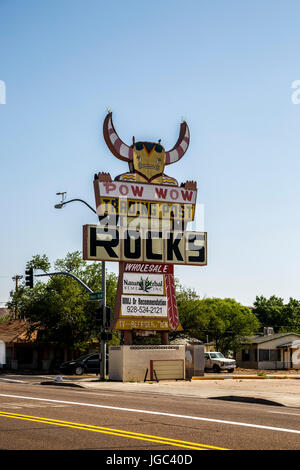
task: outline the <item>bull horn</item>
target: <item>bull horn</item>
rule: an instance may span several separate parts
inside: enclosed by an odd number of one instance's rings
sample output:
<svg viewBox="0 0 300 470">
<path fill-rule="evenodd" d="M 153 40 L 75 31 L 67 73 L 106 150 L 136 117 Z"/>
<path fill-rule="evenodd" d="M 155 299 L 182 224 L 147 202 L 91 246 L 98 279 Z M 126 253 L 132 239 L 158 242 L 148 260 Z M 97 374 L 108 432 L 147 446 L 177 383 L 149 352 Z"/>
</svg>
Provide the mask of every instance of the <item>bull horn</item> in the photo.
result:
<svg viewBox="0 0 300 470">
<path fill-rule="evenodd" d="M 118 159 L 129 162 L 133 159 L 133 148 L 124 143 L 119 137 L 114 128 L 112 120 L 112 112 L 109 112 L 106 117 L 103 124 L 103 133 L 105 141 L 107 145 L 110 150 Z"/>
<path fill-rule="evenodd" d="M 174 147 L 169 151 L 167 151 L 165 155 L 166 155 L 165 162 L 166 165 L 174 163 L 181 159 L 185 153 L 189 145 L 190 137 L 189 129 L 187 124 L 185 121 L 181 123 L 179 137 Z"/>
</svg>

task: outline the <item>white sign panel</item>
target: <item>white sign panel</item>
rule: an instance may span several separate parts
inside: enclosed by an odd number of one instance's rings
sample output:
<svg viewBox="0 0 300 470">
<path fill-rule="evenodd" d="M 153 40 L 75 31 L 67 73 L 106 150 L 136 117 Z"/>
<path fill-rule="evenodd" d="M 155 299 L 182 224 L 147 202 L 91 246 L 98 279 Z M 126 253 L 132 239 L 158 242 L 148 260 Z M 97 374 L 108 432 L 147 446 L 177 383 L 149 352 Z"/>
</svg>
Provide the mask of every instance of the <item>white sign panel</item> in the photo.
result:
<svg viewBox="0 0 300 470">
<path fill-rule="evenodd" d="M 141 295 L 122 295 L 121 302 L 121 315 L 124 316 L 159 317 L 167 317 L 167 297 L 163 296 Z"/>
<path fill-rule="evenodd" d="M 166 264 L 207 265 L 207 237 L 205 232 L 175 231 L 159 231 L 144 229 L 133 230 L 121 228 L 117 226 L 109 227 L 98 225 L 85 225 L 83 228 L 83 259 L 88 260 L 119 261 L 144 263 L 149 264 L 155 263 Z"/>
<path fill-rule="evenodd" d="M 163 275 L 157 274 L 147 274 L 127 273 L 125 272 L 123 276 L 123 294 L 141 294 L 164 295 L 164 286 Z"/>
<path fill-rule="evenodd" d="M 135 183 L 115 181 L 109 182 L 99 182 L 99 192 L 101 197 L 118 198 L 123 198 L 152 201 L 156 201 L 185 204 L 183 203 L 195 204 L 196 202 L 197 191 L 180 187 L 169 186 L 165 185 Z"/>
</svg>

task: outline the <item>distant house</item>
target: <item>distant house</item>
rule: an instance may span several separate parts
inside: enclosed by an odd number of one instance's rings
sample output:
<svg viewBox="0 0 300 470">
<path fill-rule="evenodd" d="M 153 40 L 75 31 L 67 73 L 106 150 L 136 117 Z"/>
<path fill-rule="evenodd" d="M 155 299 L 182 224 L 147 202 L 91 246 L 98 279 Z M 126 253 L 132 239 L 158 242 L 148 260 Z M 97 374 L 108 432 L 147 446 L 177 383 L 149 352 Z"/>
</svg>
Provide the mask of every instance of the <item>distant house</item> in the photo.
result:
<svg viewBox="0 0 300 470">
<path fill-rule="evenodd" d="M 59 346 L 49 343 L 41 343 L 36 341 L 38 337 L 39 331 L 35 330 L 29 338 L 27 334 L 28 324 L 25 320 L 8 320 L 10 321 L 0 322 L 0 368 L 5 365 L 5 368 L 9 370 L 37 370 L 42 371 L 57 370 L 60 363 L 67 361 L 79 356 L 80 354 L 63 345 Z M 91 345 L 87 352 L 94 352 L 98 347 L 98 340 L 95 344 Z"/>
<path fill-rule="evenodd" d="M 11 321 L 0 322 L 0 363 L 10 369 L 18 369 L 18 361 L 30 368 L 34 362 L 34 358 L 32 342 L 36 338 L 36 334 L 30 339 L 26 338 L 26 322 L 18 320 L 9 320 Z"/>
<path fill-rule="evenodd" d="M 27 325 L 26 321 L 18 320 L 9 320 L 11 321 L 0 322 L 0 363 L 5 364 L 5 369 L 18 370 L 22 370 L 26 369 L 33 370 L 49 370 L 59 363 L 69 359 L 69 352 L 63 347 L 55 347 L 51 345 L 36 343 L 38 333 L 37 329 L 29 338 L 27 334 Z"/>
<path fill-rule="evenodd" d="M 242 348 L 237 354 L 236 359 L 238 367 L 254 369 L 267 369 L 271 370 L 282 369 L 300 369 L 300 335 L 292 332 L 288 333 L 280 333 L 274 334 L 272 329 L 265 329 L 265 334 L 261 336 L 250 337 L 244 340 L 242 344 Z"/>
</svg>

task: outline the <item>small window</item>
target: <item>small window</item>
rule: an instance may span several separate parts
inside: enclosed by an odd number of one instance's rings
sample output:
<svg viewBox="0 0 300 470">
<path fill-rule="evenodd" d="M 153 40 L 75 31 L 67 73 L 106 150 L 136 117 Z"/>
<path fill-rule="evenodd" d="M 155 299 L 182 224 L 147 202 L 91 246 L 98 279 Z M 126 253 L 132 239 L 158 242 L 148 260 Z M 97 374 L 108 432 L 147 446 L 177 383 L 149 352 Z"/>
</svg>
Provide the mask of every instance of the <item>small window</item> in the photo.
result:
<svg viewBox="0 0 300 470">
<path fill-rule="evenodd" d="M 88 361 L 90 361 L 93 360 L 91 361 L 99 360 L 99 354 L 97 354 L 90 356 L 88 359 Z"/>
<path fill-rule="evenodd" d="M 210 353 L 210 358 L 214 359 L 223 358 L 224 358 L 223 354 L 219 352 L 215 352 L 217 353 Z"/>
<path fill-rule="evenodd" d="M 283 360 L 281 358 L 281 350 L 279 349 L 277 350 L 278 356 L 277 360 L 279 361 Z"/>
<path fill-rule="evenodd" d="M 266 349 L 260 349 L 259 352 L 259 361 L 274 361 L 272 362 L 280 361 L 281 357 L 280 350 L 274 349 L 270 350 Z"/>
<path fill-rule="evenodd" d="M 250 359 L 250 353 L 249 349 L 243 349 L 242 352 L 242 360 L 245 361 L 249 361 Z"/>
<path fill-rule="evenodd" d="M 267 361 L 271 360 L 269 358 L 269 350 L 267 349 L 260 349 L 259 352 L 259 361 Z"/>
<path fill-rule="evenodd" d="M 274 349 L 275 350 L 270 350 L 270 360 L 273 361 L 280 361 L 281 359 L 281 357 L 280 350 Z"/>
</svg>

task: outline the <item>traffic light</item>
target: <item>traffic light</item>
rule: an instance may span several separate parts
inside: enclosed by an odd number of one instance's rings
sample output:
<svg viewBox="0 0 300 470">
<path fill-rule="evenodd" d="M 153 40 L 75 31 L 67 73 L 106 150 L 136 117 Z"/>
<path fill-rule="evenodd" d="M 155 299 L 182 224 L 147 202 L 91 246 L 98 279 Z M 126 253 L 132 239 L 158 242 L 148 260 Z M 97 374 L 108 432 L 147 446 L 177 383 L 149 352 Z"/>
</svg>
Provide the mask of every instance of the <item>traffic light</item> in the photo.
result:
<svg viewBox="0 0 300 470">
<path fill-rule="evenodd" d="M 103 324 L 103 304 L 96 309 L 95 314 L 96 325 L 99 329 Z"/>
<path fill-rule="evenodd" d="M 105 341 L 111 341 L 112 337 L 112 333 L 108 332 L 103 332 L 105 333 L 101 333 L 101 339 Z"/>
<path fill-rule="evenodd" d="M 96 309 L 95 315 L 96 323 L 98 327 L 102 326 L 105 329 L 109 329 L 112 319 L 112 310 L 110 307 L 101 305 Z"/>
<path fill-rule="evenodd" d="M 111 328 L 110 327 L 112 319 L 112 311 L 111 307 L 105 306 L 104 312 L 103 325 L 105 329 Z"/>
<path fill-rule="evenodd" d="M 28 270 L 25 270 L 25 285 L 28 287 L 33 288 L 33 268 L 29 268 Z"/>
</svg>

